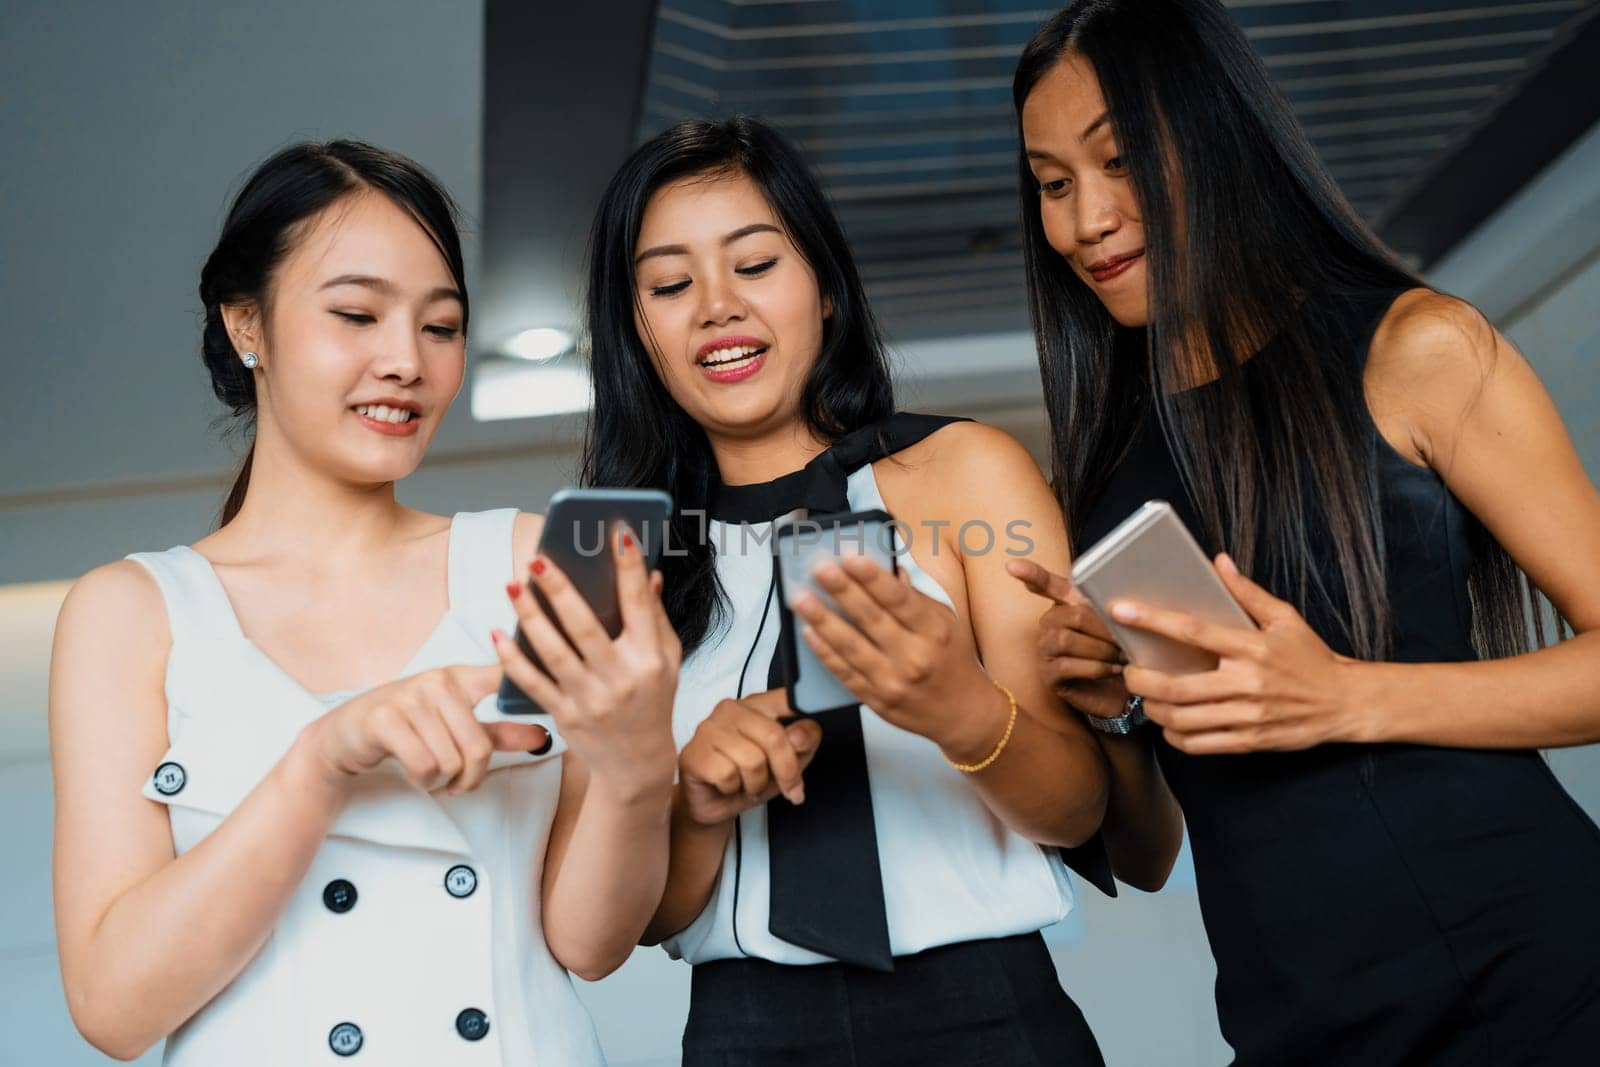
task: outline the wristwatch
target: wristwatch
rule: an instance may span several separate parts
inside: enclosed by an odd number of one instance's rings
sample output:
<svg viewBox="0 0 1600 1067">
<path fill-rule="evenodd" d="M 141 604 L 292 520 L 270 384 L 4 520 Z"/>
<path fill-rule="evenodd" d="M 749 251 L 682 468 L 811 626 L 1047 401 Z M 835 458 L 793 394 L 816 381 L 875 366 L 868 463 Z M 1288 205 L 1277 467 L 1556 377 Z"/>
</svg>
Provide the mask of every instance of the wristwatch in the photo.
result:
<svg viewBox="0 0 1600 1067">
<path fill-rule="evenodd" d="M 1124 712 L 1120 716 L 1109 718 L 1086 714 L 1085 716 L 1092 728 L 1104 733 L 1116 735 L 1128 735 L 1149 721 L 1143 710 L 1143 698 L 1139 696 L 1130 696 L 1125 705 Z"/>
</svg>

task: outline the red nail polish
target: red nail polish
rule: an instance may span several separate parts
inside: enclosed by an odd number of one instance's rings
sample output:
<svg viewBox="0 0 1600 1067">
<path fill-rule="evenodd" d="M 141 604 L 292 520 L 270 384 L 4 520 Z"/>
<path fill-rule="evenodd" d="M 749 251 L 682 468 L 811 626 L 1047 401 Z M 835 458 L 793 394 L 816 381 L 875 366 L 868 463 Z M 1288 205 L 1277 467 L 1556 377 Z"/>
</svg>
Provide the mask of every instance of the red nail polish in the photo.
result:
<svg viewBox="0 0 1600 1067">
<path fill-rule="evenodd" d="M 533 575 L 542 575 L 545 570 L 545 562 L 540 558 L 536 558 L 532 563 L 530 568 Z"/>
<path fill-rule="evenodd" d="M 522 588 L 520 583 L 514 580 L 506 582 L 506 592 L 509 598 L 515 600 L 521 595 Z"/>
<path fill-rule="evenodd" d="M 491 643 L 497 646 L 503 638 L 502 633 L 496 628 L 492 628 L 490 632 Z"/>
<path fill-rule="evenodd" d="M 622 541 L 625 548 L 631 548 L 633 545 L 633 540 L 630 534 L 625 532 L 622 537 Z"/>
</svg>

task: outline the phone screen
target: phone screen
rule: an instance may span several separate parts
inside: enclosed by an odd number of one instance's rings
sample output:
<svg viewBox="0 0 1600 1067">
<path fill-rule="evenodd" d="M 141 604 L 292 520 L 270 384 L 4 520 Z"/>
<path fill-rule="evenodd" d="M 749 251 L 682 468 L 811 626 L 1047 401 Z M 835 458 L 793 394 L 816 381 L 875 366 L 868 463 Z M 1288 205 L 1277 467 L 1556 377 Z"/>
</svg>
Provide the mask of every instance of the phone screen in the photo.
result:
<svg viewBox="0 0 1600 1067">
<path fill-rule="evenodd" d="M 799 624 L 790 611 L 791 597 L 803 589 L 817 596 L 832 611 L 845 614 L 812 576 L 813 569 L 827 559 L 841 559 L 848 554 L 862 554 L 877 561 L 887 571 L 897 574 L 901 541 L 891 515 L 881 510 L 814 516 L 780 526 L 773 539 L 773 550 L 779 578 L 780 610 L 786 613 L 790 674 L 787 683 L 790 708 L 807 715 L 857 705 L 858 699 L 834 676 L 798 634 Z"/>
</svg>

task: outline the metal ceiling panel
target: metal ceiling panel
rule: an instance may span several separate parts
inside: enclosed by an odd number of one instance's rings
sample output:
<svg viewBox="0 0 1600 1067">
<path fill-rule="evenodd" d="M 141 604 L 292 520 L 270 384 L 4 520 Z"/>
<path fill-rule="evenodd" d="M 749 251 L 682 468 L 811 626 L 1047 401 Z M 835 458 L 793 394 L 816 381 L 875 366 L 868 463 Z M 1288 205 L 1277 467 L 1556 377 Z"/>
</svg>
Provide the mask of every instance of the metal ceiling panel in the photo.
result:
<svg viewBox="0 0 1600 1067">
<path fill-rule="evenodd" d="M 658 9 L 637 139 L 641 141 L 683 117 L 755 113 L 774 123 L 801 142 L 826 184 L 860 257 L 874 303 L 897 339 L 1026 326 L 1015 186 L 1015 132 L 1009 96 L 1012 69 L 1024 43 L 1056 7 L 1025 0 L 663 0 Z M 1599 0 L 1234 0 L 1228 5 L 1301 118 L 1313 142 L 1358 209 L 1379 220 L 1521 81 L 1566 30 L 1592 11 Z"/>
</svg>

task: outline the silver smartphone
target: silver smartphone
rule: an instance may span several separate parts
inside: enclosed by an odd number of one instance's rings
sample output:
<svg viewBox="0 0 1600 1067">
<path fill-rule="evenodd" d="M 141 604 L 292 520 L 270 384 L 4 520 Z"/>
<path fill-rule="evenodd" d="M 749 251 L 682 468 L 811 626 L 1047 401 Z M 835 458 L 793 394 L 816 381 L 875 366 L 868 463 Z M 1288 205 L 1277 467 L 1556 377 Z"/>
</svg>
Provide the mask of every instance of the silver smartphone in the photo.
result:
<svg viewBox="0 0 1600 1067">
<path fill-rule="evenodd" d="M 1232 597 L 1197 543 L 1169 502 L 1151 499 L 1076 559 L 1071 572 L 1072 583 L 1083 592 L 1132 663 L 1174 674 L 1192 673 L 1215 669 L 1218 660 L 1213 653 L 1115 621 L 1107 607 L 1114 600 L 1131 599 L 1159 608 L 1184 612 L 1216 624 L 1255 630 L 1255 623 Z"/>
<path fill-rule="evenodd" d="M 898 574 L 897 557 L 900 542 L 891 516 L 880 508 L 868 511 L 813 516 L 778 526 L 772 541 L 779 582 L 779 609 L 788 624 L 780 630 L 780 640 L 788 637 L 787 662 L 791 666 L 786 681 L 789 705 L 793 711 L 810 714 L 856 706 L 859 700 L 832 674 L 798 633 L 802 623 L 792 615 L 792 597 L 803 590 L 814 593 L 829 610 L 844 614 L 835 601 L 813 578 L 812 570 L 825 560 L 840 560 L 847 554 L 861 554 L 873 559 L 892 574 Z"/>
<path fill-rule="evenodd" d="M 626 523 L 638 539 L 649 570 L 659 566 L 672 509 L 672 497 L 659 490 L 616 488 L 568 488 L 557 491 L 548 504 L 538 550 L 562 569 L 591 608 L 608 635 L 616 638 L 623 626 L 616 586 L 615 558 L 611 542 L 619 522 Z M 544 710 L 506 676 L 498 693 L 498 707 L 504 714 L 539 714 Z M 544 668 L 519 626 L 514 639 L 537 667 Z M 549 604 L 530 579 L 528 588 L 549 616 Z"/>
</svg>

